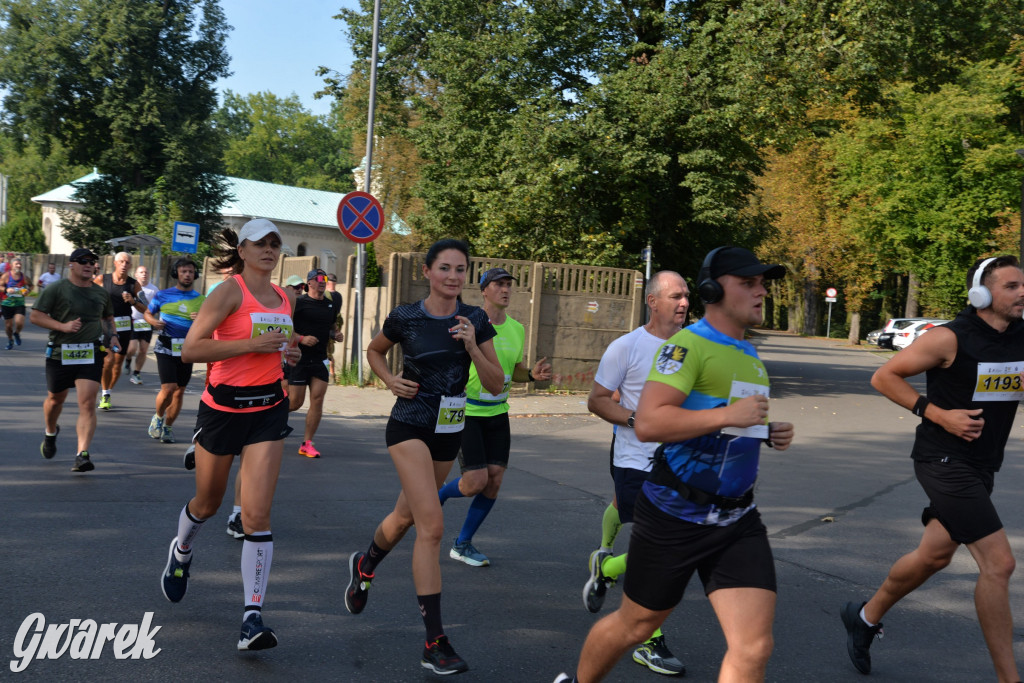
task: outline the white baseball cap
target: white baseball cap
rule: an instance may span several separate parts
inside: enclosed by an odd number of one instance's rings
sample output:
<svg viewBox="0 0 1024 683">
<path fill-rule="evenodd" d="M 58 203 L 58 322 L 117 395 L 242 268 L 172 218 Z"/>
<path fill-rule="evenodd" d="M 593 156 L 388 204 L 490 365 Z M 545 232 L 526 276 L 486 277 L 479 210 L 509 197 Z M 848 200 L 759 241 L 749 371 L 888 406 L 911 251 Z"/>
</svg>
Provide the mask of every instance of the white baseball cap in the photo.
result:
<svg viewBox="0 0 1024 683">
<path fill-rule="evenodd" d="M 269 220 L 260 218 L 251 220 L 243 225 L 238 235 L 239 244 L 246 240 L 253 242 L 257 241 L 274 232 L 281 239 L 281 233 L 277 226 Z"/>
</svg>

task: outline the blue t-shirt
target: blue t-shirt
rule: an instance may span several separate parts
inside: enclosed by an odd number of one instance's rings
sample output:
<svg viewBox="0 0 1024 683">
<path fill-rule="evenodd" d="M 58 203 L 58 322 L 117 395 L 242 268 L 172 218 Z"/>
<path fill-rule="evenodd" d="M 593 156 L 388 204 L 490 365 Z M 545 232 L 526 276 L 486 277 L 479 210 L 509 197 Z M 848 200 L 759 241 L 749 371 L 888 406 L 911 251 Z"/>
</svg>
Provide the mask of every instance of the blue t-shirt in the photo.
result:
<svg viewBox="0 0 1024 683">
<path fill-rule="evenodd" d="M 148 309 L 150 313 L 158 317 L 165 323 L 165 328 L 159 334 L 172 338 L 184 338 L 192 323 L 191 313 L 197 313 L 205 297 L 197 291 L 190 289 L 184 291 L 175 287 L 160 290 L 149 303 Z"/>
<path fill-rule="evenodd" d="M 747 342 L 729 337 L 702 320 L 675 334 L 663 344 L 655 358 L 648 380 L 667 384 L 686 394 L 682 407 L 688 410 L 703 410 L 725 406 L 753 393 L 768 394 L 769 384 L 767 373 L 753 346 Z M 767 435 L 766 425 L 762 437 L 752 436 L 756 428 L 722 430 L 680 442 L 665 443 L 663 451 L 669 466 L 681 481 L 704 492 L 729 497 L 741 497 L 754 486 L 758 472 L 760 444 Z M 728 525 L 742 517 L 749 509 L 722 510 L 710 505 L 698 505 L 683 498 L 673 489 L 646 481 L 643 486 L 644 493 L 661 510 L 680 519 L 700 524 Z"/>
</svg>

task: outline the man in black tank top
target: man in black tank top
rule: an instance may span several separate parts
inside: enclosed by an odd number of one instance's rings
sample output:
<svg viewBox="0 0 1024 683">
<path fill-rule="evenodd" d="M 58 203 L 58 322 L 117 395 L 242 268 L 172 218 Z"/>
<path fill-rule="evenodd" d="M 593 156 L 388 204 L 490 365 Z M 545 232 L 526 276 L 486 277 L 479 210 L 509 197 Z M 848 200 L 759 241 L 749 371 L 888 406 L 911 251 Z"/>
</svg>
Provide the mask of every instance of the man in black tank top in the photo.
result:
<svg viewBox="0 0 1024 683">
<path fill-rule="evenodd" d="M 961 543 L 967 546 L 980 569 L 974 597 L 979 620 L 999 681 L 1020 681 L 1013 652 L 1013 624 L 1007 589 L 1015 563 L 1005 530 L 990 498 L 1020 398 L 1024 397 L 1024 276 L 1014 255 L 978 260 L 967 274 L 970 304 L 949 324 L 932 329 L 877 370 L 871 384 L 888 398 L 921 418 L 912 452 L 916 477 L 930 500 L 921 517 L 926 527 L 918 547 L 895 562 L 877 593 L 866 603 L 848 602 L 840 612 L 848 634 L 847 651 L 855 667 L 865 675 L 872 669 L 869 650 L 873 637 L 881 631 L 881 618 L 891 607 L 948 564 Z M 927 396 L 921 396 L 905 379 L 926 372 Z"/>
<path fill-rule="evenodd" d="M 104 288 L 110 296 L 114 312 L 114 321 L 120 344 L 120 353 L 109 353 L 105 356 L 101 380 L 102 395 L 98 407 L 108 412 L 111 408 L 111 390 L 120 377 L 122 365 L 131 339 L 132 321 L 132 309 L 144 312 L 145 305 L 138 295 L 141 290 L 141 284 L 127 274 L 132 267 L 132 255 L 126 252 L 120 252 L 114 256 L 114 272 L 95 277 L 94 282 Z"/>
</svg>

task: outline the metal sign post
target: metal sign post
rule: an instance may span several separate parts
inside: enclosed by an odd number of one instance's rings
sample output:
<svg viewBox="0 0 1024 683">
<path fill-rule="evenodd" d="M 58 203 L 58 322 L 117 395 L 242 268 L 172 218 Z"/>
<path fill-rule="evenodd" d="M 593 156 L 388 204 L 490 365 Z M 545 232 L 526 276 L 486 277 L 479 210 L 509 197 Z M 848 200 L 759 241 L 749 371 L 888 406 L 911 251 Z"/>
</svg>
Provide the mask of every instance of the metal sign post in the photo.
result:
<svg viewBox="0 0 1024 683">
<path fill-rule="evenodd" d="M 830 328 L 831 320 L 832 304 L 837 301 L 837 295 L 838 293 L 836 289 L 831 287 L 826 290 L 826 302 L 828 302 L 828 316 L 826 337 L 830 338 Z"/>
</svg>

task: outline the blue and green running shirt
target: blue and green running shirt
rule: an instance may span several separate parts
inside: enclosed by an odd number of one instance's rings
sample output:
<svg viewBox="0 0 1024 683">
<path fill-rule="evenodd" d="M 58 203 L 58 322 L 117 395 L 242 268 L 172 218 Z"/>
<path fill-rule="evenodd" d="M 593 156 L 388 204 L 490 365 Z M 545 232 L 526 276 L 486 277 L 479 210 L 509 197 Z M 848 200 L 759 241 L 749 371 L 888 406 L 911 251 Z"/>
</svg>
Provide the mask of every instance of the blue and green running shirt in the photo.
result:
<svg viewBox="0 0 1024 683">
<path fill-rule="evenodd" d="M 150 313 L 159 317 L 166 325 L 160 335 L 174 338 L 185 338 L 192 323 L 191 313 L 197 313 L 205 297 L 196 290 L 182 290 L 175 287 L 160 290 L 149 303 L 148 309 Z"/>
<path fill-rule="evenodd" d="M 514 369 L 523 359 L 525 340 L 525 330 L 521 323 L 506 315 L 505 323 L 492 324 L 497 334 L 493 339 L 494 348 L 504 374 L 504 381 L 502 392 L 497 395 L 489 394 L 482 386 L 475 365 L 471 365 L 470 376 L 466 386 L 467 403 L 466 415 L 476 417 L 486 417 L 500 415 L 508 412 L 509 408 L 507 399 Z"/>
<path fill-rule="evenodd" d="M 768 394 L 769 382 L 765 368 L 751 344 L 725 335 L 702 320 L 673 335 L 659 350 L 647 380 L 668 384 L 687 395 L 682 407 L 688 410 L 702 410 L 722 407 L 753 393 Z M 727 429 L 680 442 L 665 443 L 663 449 L 668 464 L 679 479 L 688 485 L 708 493 L 729 497 L 742 497 L 754 484 L 758 471 L 760 444 L 767 435 L 767 427 L 761 426 L 745 430 Z M 647 481 L 643 485 L 644 494 L 662 511 L 683 520 L 695 523 L 725 526 L 736 521 L 751 508 L 724 511 L 710 505 L 697 505 L 683 498 L 673 489 Z"/>
</svg>

